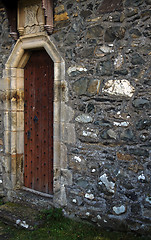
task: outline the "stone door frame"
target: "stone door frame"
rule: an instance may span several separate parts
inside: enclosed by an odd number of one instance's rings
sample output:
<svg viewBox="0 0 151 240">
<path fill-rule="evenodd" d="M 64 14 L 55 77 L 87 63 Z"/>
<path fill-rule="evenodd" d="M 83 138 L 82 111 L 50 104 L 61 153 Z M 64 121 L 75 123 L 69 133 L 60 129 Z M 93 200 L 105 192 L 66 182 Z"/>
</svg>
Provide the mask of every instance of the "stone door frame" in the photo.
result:
<svg viewBox="0 0 151 240">
<path fill-rule="evenodd" d="M 53 144 L 54 148 L 53 150 L 54 154 L 53 157 L 54 161 L 53 166 L 54 166 L 53 195 L 52 197 L 54 204 L 66 205 L 65 184 L 72 184 L 72 177 L 70 171 L 67 170 L 67 152 L 66 143 L 75 141 L 74 125 L 69 122 L 73 116 L 73 110 L 65 104 L 68 100 L 67 85 L 65 79 L 65 62 L 57 50 L 54 44 L 45 33 L 42 34 L 36 34 L 20 37 L 15 46 L 5 66 L 4 77 L 5 88 L 4 115 L 4 161 L 5 168 L 4 179 L 4 188 L 7 192 L 7 196 L 11 201 L 11 194 L 18 189 L 22 189 L 24 185 L 23 181 L 24 145 L 24 68 L 30 56 L 30 50 L 44 48 L 54 63 L 54 101 L 53 105 L 54 111 L 53 128 L 54 135 Z M 70 139 L 72 135 L 72 141 Z"/>
</svg>

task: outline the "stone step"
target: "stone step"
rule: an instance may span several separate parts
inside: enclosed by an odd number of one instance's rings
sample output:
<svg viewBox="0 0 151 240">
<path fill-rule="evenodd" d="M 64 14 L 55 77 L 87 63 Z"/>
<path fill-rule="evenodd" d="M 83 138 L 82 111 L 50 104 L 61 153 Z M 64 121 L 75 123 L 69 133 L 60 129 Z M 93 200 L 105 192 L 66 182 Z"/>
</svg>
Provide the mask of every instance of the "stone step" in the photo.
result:
<svg viewBox="0 0 151 240">
<path fill-rule="evenodd" d="M 11 193 L 11 196 L 13 200 L 13 202 L 21 204 L 24 204 L 35 209 L 37 208 L 42 210 L 43 209 L 48 209 L 52 207 L 53 207 L 53 197 L 50 195 L 42 193 L 37 191 L 31 190 L 24 188 L 20 189 L 19 189 Z"/>
<path fill-rule="evenodd" d="M 23 204 L 13 203 L 6 203 L 0 206 L 0 220 L 5 223 L 8 224 L 13 225 L 17 227 L 20 227 L 25 228 L 29 230 L 32 230 L 37 226 L 42 224 L 42 220 L 40 218 L 40 212 L 36 209 L 34 209 L 28 206 Z"/>
</svg>

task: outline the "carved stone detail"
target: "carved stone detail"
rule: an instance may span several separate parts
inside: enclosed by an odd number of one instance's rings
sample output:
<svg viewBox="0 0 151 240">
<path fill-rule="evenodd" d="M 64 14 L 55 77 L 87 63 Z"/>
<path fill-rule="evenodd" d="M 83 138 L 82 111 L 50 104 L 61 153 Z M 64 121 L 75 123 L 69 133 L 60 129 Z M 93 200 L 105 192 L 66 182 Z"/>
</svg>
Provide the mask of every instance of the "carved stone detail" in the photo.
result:
<svg viewBox="0 0 151 240">
<path fill-rule="evenodd" d="M 32 0 L 28 1 L 22 0 L 15 0 L 15 4 L 10 6 L 9 5 L 4 3 L 6 8 L 10 25 L 10 34 L 16 41 L 18 37 L 19 34 L 20 36 L 27 35 L 33 33 L 37 33 L 46 31 L 49 35 L 52 33 L 53 29 L 53 0 Z M 4 0 L 2 1 L 5 2 Z"/>
<path fill-rule="evenodd" d="M 40 8 L 36 5 L 32 6 L 25 7 L 24 12 L 25 10 L 25 20 L 24 27 L 30 27 L 34 25 L 38 25 L 37 16 L 38 8 Z"/>
<path fill-rule="evenodd" d="M 42 10 L 42 8 L 40 6 L 36 5 L 32 6 L 25 7 L 24 12 L 25 10 L 25 21 L 24 26 L 25 30 L 25 34 L 35 33 L 40 32 L 44 30 L 44 16 Z"/>
<path fill-rule="evenodd" d="M 44 10 L 46 20 L 45 27 L 46 30 L 48 34 L 51 34 L 53 30 L 53 0 L 42 0 L 42 6 Z"/>
</svg>

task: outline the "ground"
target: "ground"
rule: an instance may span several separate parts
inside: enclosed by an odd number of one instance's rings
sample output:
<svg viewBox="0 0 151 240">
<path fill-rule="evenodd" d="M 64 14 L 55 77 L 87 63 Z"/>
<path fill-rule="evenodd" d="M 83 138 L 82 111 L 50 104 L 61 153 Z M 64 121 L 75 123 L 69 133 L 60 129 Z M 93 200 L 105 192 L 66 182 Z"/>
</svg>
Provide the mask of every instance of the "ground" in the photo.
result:
<svg viewBox="0 0 151 240">
<path fill-rule="evenodd" d="M 1 216 L 2 221 L 0 221 L 0 240 L 32 240 L 151 240 L 151 236 L 139 236 L 134 233 L 128 233 L 114 232 L 100 229 L 95 226 L 88 223 L 76 221 L 66 218 L 62 214 L 62 209 L 53 209 L 38 211 L 36 216 L 34 209 L 34 218 L 32 219 L 32 226 L 29 231 L 29 227 L 27 223 L 23 221 L 17 224 L 14 221 L 15 217 L 21 217 L 21 205 L 9 203 L 5 203 L 0 206 L 0 213 L 4 213 L 4 209 L 12 215 L 12 223 L 10 217 L 6 216 L 6 218 Z M 27 217 L 27 212 L 32 210 L 27 207 L 26 208 L 22 205 L 23 214 L 22 217 Z M 18 209 L 19 215 L 17 216 L 16 211 L 17 207 Z M 21 223 L 23 223 L 24 227 L 20 227 Z M 28 216 L 30 220 L 31 213 Z"/>
</svg>

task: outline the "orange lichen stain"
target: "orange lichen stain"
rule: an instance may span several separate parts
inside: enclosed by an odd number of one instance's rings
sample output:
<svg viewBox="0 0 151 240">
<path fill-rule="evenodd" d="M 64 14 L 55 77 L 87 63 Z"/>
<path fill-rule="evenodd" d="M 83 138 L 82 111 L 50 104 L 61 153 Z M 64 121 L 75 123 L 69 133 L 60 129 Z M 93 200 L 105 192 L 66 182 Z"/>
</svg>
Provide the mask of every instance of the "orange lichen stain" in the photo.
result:
<svg viewBox="0 0 151 240">
<path fill-rule="evenodd" d="M 95 80 L 89 85 L 88 90 L 88 91 L 90 94 L 94 94 L 97 93 L 98 94 L 99 93 L 100 85 L 100 81 L 96 80 Z"/>
<path fill-rule="evenodd" d="M 85 21 L 89 22 L 96 22 L 102 19 L 102 17 L 96 17 L 98 18 L 88 19 Z"/>
<path fill-rule="evenodd" d="M 140 170 L 143 170 L 143 166 L 136 164 L 132 164 L 127 168 L 130 170 L 136 173 Z"/>
<path fill-rule="evenodd" d="M 73 14 L 73 17 L 77 17 L 78 15 L 77 11 L 76 13 Z"/>
<path fill-rule="evenodd" d="M 54 20 L 57 21 L 62 21 L 70 19 L 69 18 L 67 12 L 64 12 L 64 13 L 57 15 L 54 16 Z"/>
<path fill-rule="evenodd" d="M 0 145 L 3 145 L 3 141 L 4 140 L 0 139 Z"/>
<path fill-rule="evenodd" d="M 127 154 L 123 154 L 119 152 L 117 152 L 117 158 L 118 160 L 127 161 L 132 161 L 133 159 L 131 155 Z"/>
</svg>

